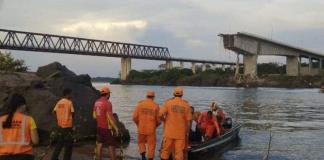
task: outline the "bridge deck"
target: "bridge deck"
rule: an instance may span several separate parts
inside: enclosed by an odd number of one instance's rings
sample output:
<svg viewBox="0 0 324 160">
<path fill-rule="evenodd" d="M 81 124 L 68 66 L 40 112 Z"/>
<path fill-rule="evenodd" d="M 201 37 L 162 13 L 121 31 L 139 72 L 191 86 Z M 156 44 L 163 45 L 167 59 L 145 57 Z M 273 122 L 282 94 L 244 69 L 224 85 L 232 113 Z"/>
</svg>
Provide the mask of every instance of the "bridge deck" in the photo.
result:
<svg viewBox="0 0 324 160">
<path fill-rule="evenodd" d="M 290 45 L 282 42 L 277 41 L 263 37 L 254 34 L 243 32 L 239 32 L 236 34 L 220 34 L 220 36 L 224 38 L 224 44 L 225 48 L 227 48 L 240 53 L 241 52 L 247 51 L 246 49 L 248 48 L 254 50 L 255 52 L 264 51 L 262 54 L 289 56 L 295 55 L 298 56 L 310 56 L 323 59 L 324 55 L 320 53 L 306 49 L 295 46 Z M 269 54 L 264 52 L 269 51 Z M 257 43 L 259 43 L 258 47 Z"/>
</svg>

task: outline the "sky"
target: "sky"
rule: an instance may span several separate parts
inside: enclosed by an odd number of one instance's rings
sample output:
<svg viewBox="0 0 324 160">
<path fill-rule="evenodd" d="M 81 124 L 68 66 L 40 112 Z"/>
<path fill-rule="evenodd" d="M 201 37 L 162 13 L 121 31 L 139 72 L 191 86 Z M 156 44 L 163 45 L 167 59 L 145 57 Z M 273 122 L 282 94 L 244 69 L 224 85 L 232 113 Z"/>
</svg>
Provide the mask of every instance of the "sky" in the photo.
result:
<svg viewBox="0 0 324 160">
<path fill-rule="evenodd" d="M 202 59 L 226 61 L 235 61 L 235 54 L 224 49 L 218 34 L 225 33 L 248 32 L 297 46 L 320 52 L 324 51 L 324 1 L 318 0 L 212 0 L 126 0 L 115 1 L 111 0 L 57 0 L 53 1 L 43 0 L 0 0 L 0 28 L 80 37 L 122 42 L 135 43 L 168 47 L 170 51 L 171 56 L 176 57 Z M 78 74 L 88 74 L 92 76 L 103 76 L 118 77 L 120 70 L 120 58 L 80 56 L 48 53 L 39 53 L 16 51 L 11 51 L 15 58 L 24 59 L 32 71 L 36 71 L 38 67 L 56 61 L 60 62 Z M 132 68 L 137 70 L 146 69 L 155 69 L 164 61 L 132 60 Z M 258 58 L 258 62 L 273 62 L 284 63 L 282 57 L 267 56 Z M 175 62 L 174 66 L 180 65 Z"/>
</svg>

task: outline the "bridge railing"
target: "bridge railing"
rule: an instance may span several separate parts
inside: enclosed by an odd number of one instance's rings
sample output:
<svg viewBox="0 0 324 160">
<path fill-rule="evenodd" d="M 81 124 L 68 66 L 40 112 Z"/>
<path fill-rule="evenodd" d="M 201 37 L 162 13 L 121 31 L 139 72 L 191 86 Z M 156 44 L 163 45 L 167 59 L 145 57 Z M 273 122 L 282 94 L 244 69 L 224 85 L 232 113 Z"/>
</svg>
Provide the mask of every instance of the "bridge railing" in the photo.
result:
<svg viewBox="0 0 324 160">
<path fill-rule="evenodd" d="M 55 35 L 38 33 L 26 32 L 10 30 L 0 29 L 0 49 L 25 50 L 23 51 L 27 51 L 52 52 L 74 54 L 78 54 L 102 56 L 121 57 L 134 57 L 147 59 L 151 58 L 156 59 L 167 59 L 171 58 L 168 48 L 164 47 L 160 47 L 154 46 L 126 43 L 107 41 L 90 39 Z"/>
</svg>

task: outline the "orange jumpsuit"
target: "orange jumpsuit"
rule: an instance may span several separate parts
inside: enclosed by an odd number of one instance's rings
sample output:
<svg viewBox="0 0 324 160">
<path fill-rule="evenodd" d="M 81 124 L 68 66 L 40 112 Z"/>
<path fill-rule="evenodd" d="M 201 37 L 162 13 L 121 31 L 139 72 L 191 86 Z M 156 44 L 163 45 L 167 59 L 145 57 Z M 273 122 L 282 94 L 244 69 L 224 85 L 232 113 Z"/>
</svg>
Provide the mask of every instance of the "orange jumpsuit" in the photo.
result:
<svg viewBox="0 0 324 160">
<path fill-rule="evenodd" d="M 217 120 L 215 116 L 211 116 L 213 117 L 210 119 L 208 119 L 207 112 L 203 112 L 199 117 L 198 122 L 199 126 L 200 124 L 202 129 L 203 134 L 204 134 L 210 138 L 212 138 L 215 132 L 215 128 L 216 130 L 217 135 L 221 134 L 220 133 L 220 128 L 219 128 Z"/>
<path fill-rule="evenodd" d="M 148 98 L 139 102 L 135 109 L 135 110 L 133 114 L 133 120 L 136 124 L 138 129 L 138 145 L 140 154 L 146 152 L 146 145 L 147 143 L 148 153 L 148 157 L 149 159 L 154 158 L 155 149 L 156 143 L 156 129 L 159 125 L 160 124 L 159 115 L 159 108 L 157 104 L 151 99 Z"/>
<path fill-rule="evenodd" d="M 174 147 L 175 151 L 175 160 L 183 160 L 184 158 L 184 152 L 186 144 L 186 139 L 188 131 L 188 125 L 191 121 L 192 117 L 190 110 L 190 106 L 189 106 L 188 102 L 179 97 L 175 97 L 165 102 L 164 106 L 161 108 L 160 113 L 159 113 L 161 117 L 165 116 L 164 132 L 163 137 L 163 144 L 161 152 L 161 159 L 167 159 L 169 158 L 172 147 Z"/>
</svg>

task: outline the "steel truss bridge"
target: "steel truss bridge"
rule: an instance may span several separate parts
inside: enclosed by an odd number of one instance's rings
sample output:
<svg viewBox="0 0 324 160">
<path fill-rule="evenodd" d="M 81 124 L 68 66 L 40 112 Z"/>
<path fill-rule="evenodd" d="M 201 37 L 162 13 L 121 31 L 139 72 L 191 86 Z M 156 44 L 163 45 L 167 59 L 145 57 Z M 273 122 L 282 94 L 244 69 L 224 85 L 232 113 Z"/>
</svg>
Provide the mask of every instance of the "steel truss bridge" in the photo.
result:
<svg viewBox="0 0 324 160">
<path fill-rule="evenodd" d="M 10 30 L 4 29 L 0 29 L 0 49 L 43 52 L 59 53 L 68 54 L 87 55 L 94 56 L 117 57 L 126 58 L 145 59 L 152 60 L 175 61 L 183 62 L 202 63 L 216 64 L 231 65 L 235 65 L 235 63 L 218 61 L 204 60 L 195 59 L 177 58 L 171 57 L 168 47 L 162 47 L 146 45 L 127 43 L 99 40 L 66 36 L 29 32 Z"/>
</svg>

